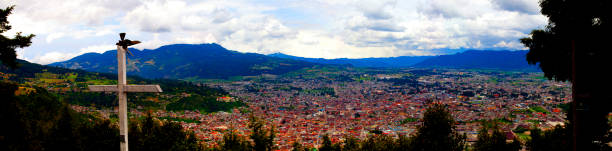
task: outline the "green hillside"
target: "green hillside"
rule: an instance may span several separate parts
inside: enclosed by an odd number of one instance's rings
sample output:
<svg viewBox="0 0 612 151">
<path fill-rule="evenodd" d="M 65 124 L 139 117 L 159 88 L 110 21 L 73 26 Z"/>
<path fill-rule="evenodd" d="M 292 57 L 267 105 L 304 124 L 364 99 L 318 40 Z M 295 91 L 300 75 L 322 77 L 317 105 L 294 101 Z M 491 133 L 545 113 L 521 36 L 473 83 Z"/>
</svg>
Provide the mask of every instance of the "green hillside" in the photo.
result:
<svg viewBox="0 0 612 151">
<path fill-rule="evenodd" d="M 20 60 L 20 67 L 14 70 L 9 69 L 3 66 L 0 67 L 0 76 L 2 81 L 12 81 L 19 84 L 19 88 L 15 93 L 18 95 L 26 95 L 35 91 L 35 87 L 40 87 L 51 92 L 61 100 L 71 104 L 101 108 L 115 107 L 117 104 L 116 94 L 112 93 L 88 92 L 87 85 L 116 84 L 116 74 L 87 72 L 83 70 L 78 70 L 39 65 Z M 233 100 L 236 102 L 227 102 L 214 100 L 208 101 L 212 98 L 225 97 L 230 95 L 225 91 L 218 88 L 213 88 L 206 86 L 183 81 L 167 79 L 148 79 L 132 76 L 128 76 L 128 84 L 159 84 L 163 91 L 162 93 L 132 93 L 128 94 L 128 106 L 132 108 L 153 109 L 163 109 L 169 104 L 174 104 L 173 110 L 187 110 L 192 108 L 178 108 L 174 106 L 187 106 L 185 105 L 179 105 L 185 101 L 179 101 L 186 97 L 203 99 L 195 99 L 203 102 L 196 102 L 197 103 L 205 103 L 223 107 L 218 107 L 206 109 L 207 112 L 228 111 L 232 108 L 244 105 L 240 100 Z"/>
<path fill-rule="evenodd" d="M 152 50 L 142 50 L 130 49 L 134 56 L 128 56 L 127 68 L 128 66 L 128 75 L 134 75 L 146 78 L 193 79 L 213 78 L 220 79 L 224 79 L 235 76 L 248 76 L 266 74 L 281 74 L 301 69 L 305 67 L 312 67 L 316 63 L 274 57 L 253 53 L 244 53 L 228 50 L 216 44 L 201 44 L 197 45 L 185 44 L 175 44 L 173 45 L 168 45 Z M 101 54 L 95 53 L 89 53 L 78 56 L 67 61 L 49 64 L 55 66 L 73 69 L 81 69 L 89 71 L 107 73 L 116 73 L 116 50 L 111 50 Z"/>
</svg>

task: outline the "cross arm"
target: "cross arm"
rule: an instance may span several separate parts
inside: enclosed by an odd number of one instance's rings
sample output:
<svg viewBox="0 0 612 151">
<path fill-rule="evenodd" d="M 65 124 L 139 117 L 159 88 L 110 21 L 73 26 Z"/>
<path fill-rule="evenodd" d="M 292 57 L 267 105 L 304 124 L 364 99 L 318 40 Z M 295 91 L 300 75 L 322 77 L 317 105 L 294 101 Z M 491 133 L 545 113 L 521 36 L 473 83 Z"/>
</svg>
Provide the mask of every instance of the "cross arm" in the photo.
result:
<svg viewBox="0 0 612 151">
<path fill-rule="evenodd" d="M 124 91 L 127 92 L 163 92 L 159 85 L 125 85 L 124 87 Z M 118 86 L 116 85 L 89 85 L 88 87 L 91 92 L 117 92 L 118 90 Z"/>
</svg>

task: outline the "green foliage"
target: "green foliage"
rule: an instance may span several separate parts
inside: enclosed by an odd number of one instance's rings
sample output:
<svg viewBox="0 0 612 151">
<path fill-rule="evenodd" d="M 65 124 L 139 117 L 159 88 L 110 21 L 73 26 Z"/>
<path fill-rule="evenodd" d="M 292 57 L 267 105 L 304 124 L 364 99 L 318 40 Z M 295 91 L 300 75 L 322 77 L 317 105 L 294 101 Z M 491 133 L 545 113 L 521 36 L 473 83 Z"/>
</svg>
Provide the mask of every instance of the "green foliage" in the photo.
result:
<svg viewBox="0 0 612 151">
<path fill-rule="evenodd" d="M 16 84 L 0 82 L 0 94 L 3 98 L 0 102 L 0 121 L 4 122 L 0 126 L 0 150 L 114 150 L 119 148 L 119 144 L 113 140 L 118 140 L 118 129 L 110 124 L 108 120 L 95 119 L 90 116 L 84 116 L 71 110 L 66 104 L 62 103 L 53 95 L 41 88 L 36 88 L 37 91 L 24 96 L 14 96 L 13 93 L 17 88 Z"/>
<path fill-rule="evenodd" d="M 249 119 L 249 122 L 248 127 L 251 129 L 252 133 L 249 137 L 250 137 L 254 144 L 253 146 L 253 150 L 256 151 L 270 151 L 274 149 L 275 149 L 274 143 L 274 139 L 276 136 L 275 128 L 276 127 L 272 126 L 266 129 L 264 126 L 266 125 L 265 121 L 253 115 L 251 115 Z"/>
<path fill-rule="evenodd" d="M 31 45 L 31 40 L 34 36 L 33 34 L 22 36 L 21 32 L 17 32 L 14 38 L 10 38 L 6 37 L 3 33 L 13 28 L 9 24 L 8 17 L 11 13 L 15 6 L 10 6 L 4 9 L 0 9 L 0 63 L 5 65 L 13 69 L 17 67 L 16 57 L 16 53 L 15 48 L 22 48 L 27 47 Z"/>
<path fill-rule="evenodd" d="M 62 102 L 54 95 L 41 88 L 36 88 L 36 92 L 31 93 L 23 96 L 13 96 L 14 92 L 17 88 L 17 84 L 0 82 L 0 94 L 3 98 L 0 102 L 0 121 L 4 122 L 0 126 L 0 150 L 90 150 L 94 151 L 99 150 L 103 151 L 119 149 L 119 132 L 118 127 L 109 120 L 105 119 L 99 119 L 93 116 L 84 114 L 77 113 L 71 109 L 68 105 Z M 130 123 L 130 135 L 129 133 L 130 150 L 200 150 L 202 149 L 197 140 L 193 134 L 184 132 L 180 124 L 173 122 L 165 122 L 161 123 L 153 120 L 149 115 L 141 121 L 135 121 Z"/>
<path fill-rule="evenodd" d="M 527 61 L 531 64 L 538 64 L 545 74 L 546 78 L 562 81 L 571 80 L 572 60 L 572 48 L 575 48 L 576 56 L 579 60 L 588 59 L 577 67 L 589 70 L 599 70 L 593 63 L 603 63 L 610 54 L 607 50 L 609 48 L 605 39 L 611 34 L 610 18 L 606 10 L 608 10 L 612 4 L 603 0 L 597 0 L 585 2 L 574 0 L 563 1 L 549 0 L 540 0 L 541 13 L 549 18 L 548 25 L 544 30 L 539 29 L 531 31 L 531 36 L 521 39 L 522 43 L 531 50 L 527 55 Z M 589 58 L 586 56 L 594 56 Z"/>
<path fill-rule="evenodd" d="M 410 122 L 415 122 L 419 120 L 415 118 L 407 118 L 403 120 L 399 123 L 402 125 Z"/>
<path fill-rule="evenodd" d="M 388 135 L 371 135 L 371 136 L 361 143 L 361 145 L 360 150 L 379 151 L 398 150 L 396 141 L 390 136 Z"/>
<path fill-rule="evenodd" d="M 466 135 L 460 135 L 455 129 L 454 120 L 446 107 L 439 104 L 435 104 L 428 108 L 423 117 L 423 123 L 418 127 L 416 135 L 415 135 L 413 147 L 417 150 L 442 151 L 454 151 L 463 150 L 465 147 L 466 139 L 465 141 Z"/>
<path fill-rule="evenodd" d="M 90 92 L 84 93 L 83 90 L 88 90 L 87 85 L 108 84 L 116 84 L 116 80 L 111 80 L 116 78 L 116 74 L 100 73 L 94 73 L 81 70 L 76 70 L 46 66 L 31 63 L 22 60 L 18 60 L 20 67 L 16 69 L 9 69 L 8 67 L 0 66 L 0 72 L 5 73 L 14 74 L 17 76 L 12 76 L 7 80 L 15 81 L 28 86 L 30 85 L 44 87 L 63 88 L 67 88 L 67 91 L 63 91 L 55 92 L 60 99 L 69 103 L 85 106 L 108 107 L 116 106 L 117 102 L 115 93 L 102 93 Z M 229 96 L 227 92 L 219 88 L 213 88 L 206 86 L 183 81 L 168 79 L 146 79 L 130 76 L 128 79 L 128 84 L 159 84 L 166 95 L 172 98 L 165 98 L 155 93 L 130 93 L 128 96 L 128 106 L 131 107 L 141 106 L 147 108 L 154 108 L 158 109 L 169 100 L 177 100 L 181 98 L 183 94 L 194 94 L 209 97 Z M 157 100 L 152 101 L 148 99 Z"/>
<path fill-rule="evenodd" d="M 232 130 L 223 137 L 223 141 L 218 143 L 220 144 L 218 150 L 239 151 L 270 151 L 275 149 L 274 142 L 276 135 L 274 130 L 275 128 L 274 126 L 267 128 L 263 127 L 266 125 L 265 121 L 253 115 L 252 114 L 249 118 L 248 126 L 251 130 L 251 134 L 249 136 L 250 140 L 248 140 L 244 137 L 237 134 Z M 297 148 L 300 149 L 301 145 L 298 144 Z"/>
<path fill-rule="evenodd" d="M 62 101 L 72 104 L 87 106 L 94 105 L 100 107 L 112 107 L 117 105 L 118 103 L 117 96 L 114 94 L 109 93 L 93 92 L 86 93 L 84 92 L 65 92 L 58 95 Z"/>
<path fill-rule="evenodd" d="M 341 151 L 341 147 L 340 144 L 333 144 L 328 135 L 327 134 L 322 137 L 323 143 L 322 142 L 320 149 L 319 147 L 319 151 Z"/>
<path fill-rule="evenodd" d="M 327 95 L 334 96 L 336 95 L 335 92 L 334 88 L 328 87 L 324 87 L 326 88 L 321 88 L 309 89 L 301 90 L 300 93 L 315 95 Z"/>
<path fill-rule="evenodd" d="M 362 141 L 352 137 L 345 138 L 344 142 L 333 143 L 327 135 L 322 136 L 322 144 L 318 150 L 323 151 L 359 151 L 363 150 L 372 151 L 404 151 L 419 150 L 413 147 L 414 138 L 407 137 L 402 135 L 398 136 L 398 139 L 394 139 L 391 135 L 378 134 L 367 136 L 369 137 Z M 293 146 L 294 150 L 305 150 L 298 142 L 295 142 Z"/>
<path fill-rule="evenodd" d="M 300 143 L 296 141 L 296 143 L 295 141 L 292 145 L 293 148 L 292 151 L 308 151 L 308 149 L 300 144 Z"/>
<path fill-rule="evenodd" d="M 563 112 L 567 113 L 570 109 L 571 103 L 561 103 L 563 104 L 558 104 L 557 107 L 562 109 Z"/>
<path fill-rule="evenodd" d="M 530 110 L 537 112 L 539 112 L 549 114 L 549 111 L 540 106 L 532 106 L 534 107 L 530 107 Z"/>
<path fill-rule="evenodd" d="M 192 96 L 180 99 L 179 101 L 170 103 L 166 107 L 167 110 L 179 111 L 186 110 L 198 110 L 201 112 L 208 112 L 229 111 L 236 107 L 240 107 L 246 105 L 242 102 L 238 101 L 232 102 L 228 102 L 218 101 L 217 102 L 216 97 L 208 97 L 197 95 L 192 95 Z"/>
<path fill-rule="evenodd" d="M 496 127 L 494 127 L 491 134 L 489 134 L 489 130 L 487 127 L 483 126 L 480 131 L 479 133 L 477 142 L 474 145 L 474 151 L 517 151 L 521 149 L 521 145 L 519 140 L 515 138 L 512 143 L 507 143 L 506 140 L 506 135 L 500 130 Z"/>
<path fill-rule="evenodd" d="M 515 133 L 525 133 L 523 132 L 530 130 L 522 126 L 518 126 L 512 131 Z"/>
<path fill-rule="evenodd" d="M 179 123 L 168 121 L 160 122 L 162 121 L 156 121 L 151 115 L 147 115 L 144 119 L 137 121 L 132 120 L 129 125 L 129 133 L 128 137 L 129 141 L 129 150 L 189 150 L 194 151 L 203 149 L 195 137 L 193 133 L 184 132 L 181 125 Z"/>
<path fill-rule="evenodd" d="M 231 131 L 223 136 L 223 141 L 221 142 L 219 147 L 218 150 L 229 151 L 247 151 L 251 149 L 252 147 L 249 141 L 245 138 L 242 136 L 240 136 L 232 131 Z"/>
<path fill-rule="evenodd" d="M 349 137 L 345 139 L 344 144 L 342 147 L 342 150 L 349 151 L 355 151 L 359 150 L 360 144 L 359 145 L 359 140 L 353 137 Z"/>
<path fill-rule="evenodd" d="M 572 81 L 573 85 L 572 90 L 575 96 L 574 101 L 580 101 L 576 103 L 581 110 L 573 110 L 579 113 L 569 115 L 570 123 L 574 122 L 574 140 L 578 148 L 582 150 L 596 150 L 611 140 L 604 139 L 609 135 L 610 126 L 606 118 L 612 110 L 610 107 L 609 90 L 601 87 L 612 85 L 609 74 L 605 74 L 601 71 L 608 69 L 612 55 L 609 44 L 609 37 L 612 33 L 612 18 L 609 11 L 612 7 L 612 3 L 608 0 L 592 0 L 588 1 L 574 0 L 542 0 L 539 2 L 541 9 L 541 13 L 548 18 L 548 25 L 543 29 L 532 30 L 530 37 L 522 38 L 520 42 L 530 49 L 526 57 L 529 64 L 538 64 L 548 79 L 559 81 Z"/>
<path fill-rule="evenodd" d="M 531 130 L 531 140 L 527 144 L 527 148 L 532 151 L 546 151 L 550 150 L 563 151 L 567 151 L 572 150 L 572 142 L 571 133 L 572 133 L 571 129 L 559 126 L 554 127 L 556 128 L 546 131 L 542 131 L 538 129 Z"/>
</svg>

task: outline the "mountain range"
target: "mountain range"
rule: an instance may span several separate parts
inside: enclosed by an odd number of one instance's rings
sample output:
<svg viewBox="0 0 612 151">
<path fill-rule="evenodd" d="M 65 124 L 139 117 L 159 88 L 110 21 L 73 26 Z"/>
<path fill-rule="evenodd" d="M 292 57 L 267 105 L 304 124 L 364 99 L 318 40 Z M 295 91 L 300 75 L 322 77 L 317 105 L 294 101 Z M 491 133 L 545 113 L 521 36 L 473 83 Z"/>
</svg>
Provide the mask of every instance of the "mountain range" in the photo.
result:
<svg viewBox="0 0 612 151">
<path fill-rule="evenodd" d="M 488 69 L 501 70 L 520 71 L 535 72 L 540 70 L 537 66 L 533 65 L 529 65 L 526 60 L 526 55 L 529 51 L 493 51 L 473 50 L 469 50 L 464 52 L 448 55 L 442 55 L 424 60 L 420 62 L 413 65 L 413 67 L 440 68 L 476 69 Z"/>
<path fill-rule="evenodd" d="M 325 64 L 347 65 L 351 65 L 355 67 L 374 67 L 393 68 L 410 67 L 417 63 L 418 63 L 430 58 L 432 58 L 435 56 L 403 56 L 397 57 L 375 58 L 361 58 L 357 59 L 343 58 L 334 59 L 314 58 L 309 58 L 293 56 L 281 53 L 274 53 L 268 55 L 268 56 L 305 61 L 314 63 Z"/>
<path fill-rule="evenodd" d="M 306 58 L 277 53 L 266 55 L 254 53 L 243 53 L 226 49 L 219 45 L 213 44 L 176 44 L 163 46 L 152 50 L 148 49 L 140 50 L 129 48 L 133 55 L 128 57 L 128 74 L 149 78 L 194 79 L 215 78 L 228 78 L 234 76 L 248 76 L 266 74 L 281 74 L 313 66 L 346 66 L 380 68 L 403 68 L 407 67 L 428 68 L 493 69 L 519 71 L 539 71 L 538 67 L 528 65 L 525 59 L 526 51 L 489 51 L 469 50 L 454 54 L 435 56 L 408 56 L 381 58 L 368 58 L 354 59 L 342 58 L 338 59 Z M 110 50 L 103 53 L 88 53 L 78 56 L 66 61 L 53 63 L 48 65 L 73 69 L 81 69 L 95 72 L 116 73 L 116 50 Z"/>
<path fill-rule="evenodd" d="M 306 67 L 311 67 L 315 65 L 314 63 L 289 59 L 278 58 L 254 53 L 243 53 L 226 49 L 217 44 L 174 44 L 165 46 L 152 50 L 147 49 L 141 50 L 129 48 L 133 55 L 128 57 L 127 65 L 128 75 L 135 75 L 147 78 L 166 78 L 177 79 L 200 78 L 227 78 L 233 76 L 242 76 L 266 74 L 281 74 Z M 99 72 L 116 73 L 117 60 L 116 57 L 116 50 L 110 50 L 101 54 L 97 53 L 87 53 L 76 57 L 66 61 L 49 64 L 49 65 L 74 69 L 81 69 L 89 71 Z"/>
<path fill-rule="evenodd" d="M 529 65 L 525 58 L 528 51 L 490 50 L 464 50 L 463 52 L 459 52 L 454 54 L 434 56 L 407 56 L 378 58 L 366 58 L 352 59 L 344 58 L 334 59 L 312 58 L 308 58 L 293 56 L 281 53 L 276 53 L 268 55 L 269 56 L 298 60 L 322 64 L 349 65 L 357 67 L 371 67 L 394 68 L 416 67 L 417 68 L 446 68 L 469 69 L 489 69 L 498 70 L 521 71 L 534 72 L 539 70 L 537 66 Z"/>
</svg>

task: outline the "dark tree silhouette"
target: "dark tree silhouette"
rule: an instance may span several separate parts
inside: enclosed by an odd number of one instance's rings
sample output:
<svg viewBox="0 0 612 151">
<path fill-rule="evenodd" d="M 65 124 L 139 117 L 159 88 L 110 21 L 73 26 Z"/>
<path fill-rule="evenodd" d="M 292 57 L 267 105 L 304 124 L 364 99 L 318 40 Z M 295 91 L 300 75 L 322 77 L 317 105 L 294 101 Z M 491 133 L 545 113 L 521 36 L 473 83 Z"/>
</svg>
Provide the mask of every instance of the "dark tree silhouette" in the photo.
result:
<svg viewBox="0 0 612 151">
<path fill-rule="evenodd" d="M 293 143 L 292 146 L 293 147 L 292 151 L 308 151 L 308 149 L 306 147 L 302 146 L 300 142 L 297 141 Z"/>
<path fill-rule="evenodd" d="M 141 120 L 131 120 L 129 127 L 129 150 L 146 150 L 150 151 L 157 150 L 188 150 L 192 151 L 203 150 L 202 146 L 199 143 L 192 132 L 188 132 L 184 131 L 182 127 L 179 123 L 170 121 L 162 121 L 164 122 L 157 121 L 148 113 L 145 118 Z"/>
<path fill-rule="evenodd" d="M 529 150 L 534 151 L 547 151 L 551 150 L 560 151 L 567 151 L 572 150 L 571 145 L 571 139 L 568 134 L 571 134 L 571 130 L 565 127 L 557 126 L 550 130 L 546 131 L 542 131 L 538 129 L 531 130 L 531 140 L 528 141 L 526 145 Z"/>
<path fill-rule="evenodd" d="M 538 64 L 547 78 L 559 81 L 571 81 L 573 88 L 573 115 L 568 117 L 572 126 L 575 143 L 574 150 L 597 150 L 607 147 L 604 137 L 609 129 L 609 125 L 606 116 L 612 109 L 610 101 L 612 97 L 609 93 L 612 82 L 606 72 L 610 67 L 609 59 L 612 57 L 609 42 L 612 34 L 610 17 L 612 5 L 612 1 L 606 0 L 593 0 L 589 1 L 577 0 L 541 0 L 540 4 L 542 14 L 548 17 L 549 22 L 545 29 L 532 30 L 530 37 L 521 39 L 521 43 L 530 49 L 526 57 L 527 61 L 531 64 Z"/>
<path fill-rule="evenodd" d="M 347 151 L 355 151 L 359 150 L 359 141 L 358 139 L 351 136 L 350 136 L 348 137 L 347 137 L 343 143 L 344 143 L 343 148 L 342 146 L 342 150 Z"/>
<path fill-rule="evenodd" d="M 252 131 L 252 133 L 250 136 L 254 144 L 252 146 L 254 151 L 270 151 L 274 149 L 275 149 L 274 143 L 274 139 L 276 135 L 275 128 L 276 127 L 272 126 L 266 129 L 264 126 L 266 125 L 265 121 L 253 115 L 250 115 L 248 126 Z"/>
<path fill-rule="evenodd" d="M 220 145 L 218 149 L 218 150 L 231 151 L 247 151 L 251 149 L 252 147 L 250 143 L 245 137 L 241 136 L 240 136 L 231 130 L 229 130 L 231 131 L 223 136 L 223 141 L 219 143 Z"/>
<path fill-rule="evenodd" d="M 460 135 L 455 129 L 455 122 L 453 118 L 448 110 L 444 105 L 438 104 L 434 104 L 428 108 L 423 117 L 423 121 L 422 125 L 418 127 L 417 132 L 412 143 L 413 150 L 440 151 L 459 151 L 465 148 L 466 139 L 465 141 L 466 135 Z"/>
<path fill-rule="evenodd" d="M 8 38 L 1 34 L 13 28 L 9 25 L 8 18 L 15 6 L 11 6 L 4 9 L 0 9 L 0 62 L 5 65 L 11 68 L 16 68 L 17 66 L 16 57 L 16 53 L 15 48 L 22 48 L 30 46 L 31 40 L 34 36 L 33 34 L 28 35 L 23 37 L 19 31 L 13 38 Z"/>
<path fill-rule="evenodd" d="M 323 141 L 320 148 L 319 147 L 319 151 L 340 151 L 341 149 L 341 148 L 340 144 L 333 144 L 328 135 L 326 133 L 322 138 Z"/>
<path fill-rule="evenodd" d="M 115 141 L 119 139 L 117 127 L 111 125 L 109 120 L 97 119 L 89 117 L 85 115 L 74 112 L 67 104 L 61 102 L 52 94 L 41 88 L 36 88 L 36 91 L 25 95 L 17 96 L 13 95 L 18 86 L 13 83 L 0 82 L 0 109 L 0 136 L 0 150 L 105 150 L 113 150 L 119 148 L 119 144 Z"/>
<path fill-rule="evenodd" d="M 495 127 L 493 127 L 491 134 L 489 134 L 489 130 L 490 129 L 485 126 L 483 126 L 479 132 L 478 139 L 476 143 L 475 142 L 473 151 L 517 151 L 521 149 L 521 145 L 519 140 L 515 138 L 512 143 L 507 143 L 506 140 L 506 134 L 503 133 L 499 128 Z"/>
<path fill-rule="evenodd" d="M 376 134 L 370 136 L 360 144 L 361 148 L 358 150 L 377 151 L 384 151 L 403 150 L 408 150 L 411 148 L 398 148 L 396 140 L 395 140 L 389 135 L 383 135 Z"/>
</svg>

